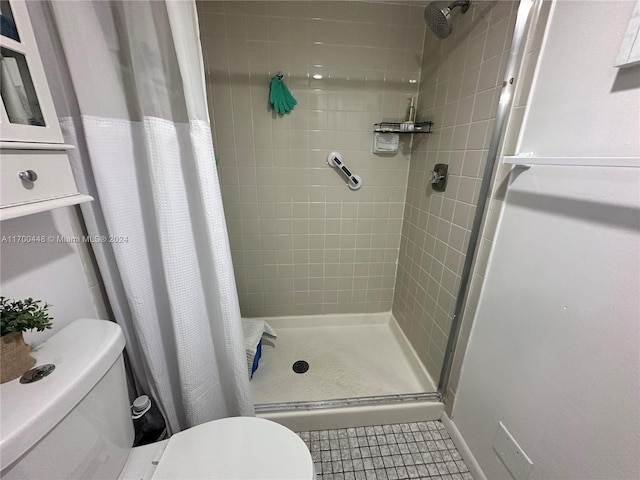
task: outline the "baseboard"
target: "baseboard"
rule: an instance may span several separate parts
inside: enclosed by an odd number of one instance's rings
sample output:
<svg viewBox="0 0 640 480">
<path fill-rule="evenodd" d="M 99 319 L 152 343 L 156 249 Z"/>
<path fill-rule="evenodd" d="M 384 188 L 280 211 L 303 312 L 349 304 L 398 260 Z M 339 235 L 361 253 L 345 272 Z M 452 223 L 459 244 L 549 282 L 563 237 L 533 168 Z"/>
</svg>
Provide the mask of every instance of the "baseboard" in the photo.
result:
<svg viewBox="0 0 640 480">
<path fill-rule="evenodd" d="M 483 472 L 461 434 L 454 423 L 445 412 L 442 412 L 441 420 L 446 429 L 457 448 L 474 479 L 475 480 L 487 480 L 487 478 Z"/>
</svg>

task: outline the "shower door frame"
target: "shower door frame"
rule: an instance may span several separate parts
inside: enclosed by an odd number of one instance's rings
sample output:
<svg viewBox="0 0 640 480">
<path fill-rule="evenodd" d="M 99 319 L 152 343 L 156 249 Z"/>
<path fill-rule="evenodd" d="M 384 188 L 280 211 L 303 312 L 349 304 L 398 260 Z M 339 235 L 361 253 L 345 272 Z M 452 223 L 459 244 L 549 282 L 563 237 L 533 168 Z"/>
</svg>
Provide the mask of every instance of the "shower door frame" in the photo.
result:
<svg viewBox="0 0 640 480">
<path fill-rule="evenodd" d="M 513 36 L 506 67 L 493 130 L 488 151 L 476 209 L 457 296 L 445 353 L 436 392 L 424 392 L 311 401 L 301 401 L 255 404 L 255 411 L 260 414 L 282 412 L 290 412 L 348 407 L 354 407 L 384 405 L 394 405 L 419 402 L 446 402 L 452 367 L 458 342 L 463 315 L 467 301 L 481 234 L 483 229 L 486 210 L 491 194 L 497 158 L 511 110 L 517 82 L 517 75 L 521 68 L 523 60 L 526 40 L 534 25 L 532 20 L 536 18 L 544 0 L 519 0 Z"/>
<path fill-rule="evenodd" d="M 469 294 L 477 253 L 486 215 L 486 208 L 490 201 L 497 160 L 507 122 L 510 114 L 517 85 L 517 75 L 521 70 L 527 37 L 534 25 L 532 20 L 536 18 L 544 0 L 520 0 L 516 17 L 513 36 L 506 67 L 494 125 L 488 151 L 469 241 L 466 254 L 459 288 L 442 367 L 438 383 L 438 391 L 441 395 L 442 401 L 446 402 L 452 367 L 459 338 L 461 325 Z"/>
</svg>

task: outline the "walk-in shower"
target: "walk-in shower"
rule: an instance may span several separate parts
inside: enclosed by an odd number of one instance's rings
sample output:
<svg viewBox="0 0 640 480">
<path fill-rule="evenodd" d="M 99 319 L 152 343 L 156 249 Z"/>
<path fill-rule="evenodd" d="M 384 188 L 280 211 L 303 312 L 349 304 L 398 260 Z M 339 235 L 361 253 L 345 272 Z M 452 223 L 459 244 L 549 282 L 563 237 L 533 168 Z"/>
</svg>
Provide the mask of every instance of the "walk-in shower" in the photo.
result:
<svg viewBox="0 0 640 480">
<path fill-rule="evenodd" d="M 471 1 L 469 0 L 459 0 L 453 2 L 447 7 L 443 7 L 438 4 L 438 2 L 432 2 L 425 8 L 424 15 L 425 21 L 429 27 L 438 38 L 443 39 L 447 37 L 452 32 L 451 17 L 451 12 L 456 7 L 460 7 L 460 12 L 465 13 L 469 9 Z"/>
<path fill-rule="evenodd" d="M 517 2 L 453 2 L 446 8 L 362 1 L 260 2 L 206 1 L 198 4 L 214 142 L 242 316 L 266 318 L 280 335 L 274 346 L 264 345 L 262 365 L 252 380 L 257 412 L 296 411 L 344 406 L 385 405 L 439 400 L 449 377 L 461 306 L 480 225 L 473 221 L 478 197 L 489 193 L 482 187 L 487 150 L 494 151 L 496 112 L 507 115 L 505 106 L 497 108 L 504 85 L 500 70 L 509 56 L 510 36 L 520 15 Z M 403 121 L 411 98 L 415 99 L 418 121 L 434 121 L 433 134 L 401 133 L 398 154 L 372 154 L 373 123 Z M 299 103 L 289 115 L 278 115 L 268 110 L 268 82 L 276 71 L 285 71 L 284 80 Z M 346 163 L 366 179 L 361 188 L 353 191 L 325 164 L 328 153 L 340 150 Z M 438 163 L 449 164 L 449 182 L 446 192 L 434 192 L 429 186 L 428 172 Z M 302 360 L 310 365 L 302 374 L 292 367 Z M 455 32 L 451 34 L 451 9 Z"/>
</svg>

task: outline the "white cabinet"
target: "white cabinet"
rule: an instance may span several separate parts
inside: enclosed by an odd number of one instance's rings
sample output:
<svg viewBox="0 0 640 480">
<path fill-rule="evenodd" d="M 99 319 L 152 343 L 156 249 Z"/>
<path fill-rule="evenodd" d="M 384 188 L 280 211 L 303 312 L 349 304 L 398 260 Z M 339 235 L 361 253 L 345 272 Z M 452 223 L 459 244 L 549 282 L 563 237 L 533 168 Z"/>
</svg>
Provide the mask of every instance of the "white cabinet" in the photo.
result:
<svg viewBox="0 0 640 480">
<path fill-rule="evenodd" d="M 66 152 L 71 146 L 65 145 L 49 89 L 24 0 L 0 0 L 1 25 L 0 46 L 0 92 L 2 99 L 0 110 L 0 220 L 88 201 L 91 197 L 79 193 L 75 185 Z"/>
<path fill-rule="evenodd" d="M 77 190 L 73 178 L 66 152 L 62 151 L 55 152 L 51 151 L 41 152 L 30 150 L 19 150 L 3 150 L 2 159 L 2 175 L 0 179 L 0 203 L 5 207 L 40 201 L 41 199 L 65 197 L 76 194 Z"/>
<path fill-rule="evenodd" d="M 63 139 L 41 61 L 39 56 L 34 34 L 31 27 L 26 6 L 23 1 L 1 0 L 0 7 L 2 14 L 2 31 L 0 36 L 1 72 L 0 90 L 2 95 L 1 128 L 2 141 L 15 141 L 47 143 L 63 143 Z"/>
</svg>

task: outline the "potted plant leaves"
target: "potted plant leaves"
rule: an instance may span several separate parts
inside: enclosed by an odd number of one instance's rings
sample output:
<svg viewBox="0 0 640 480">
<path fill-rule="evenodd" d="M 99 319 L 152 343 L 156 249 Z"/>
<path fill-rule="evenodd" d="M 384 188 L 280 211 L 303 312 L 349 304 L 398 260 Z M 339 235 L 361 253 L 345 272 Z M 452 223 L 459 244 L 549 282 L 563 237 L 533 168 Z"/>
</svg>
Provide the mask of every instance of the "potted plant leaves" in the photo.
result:
<svg viewBox="0 0 640 480">
<path fill-rule="evenodd" d="M 34 366 L 35 360 L 30 354 L 30 346 L 24 342 L 23 332 L 29 330 L 43 331 L 52 327 L 51 318 L 47 311 L 49 306 L 46 302 L 42 306 L 42 301 L 29 298 L 22 300 L 10 300 L 4 297 L 0 297 L 0 384 L 19 377 Z"/>
</svg>

